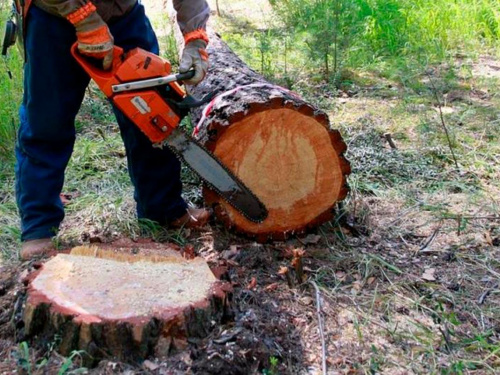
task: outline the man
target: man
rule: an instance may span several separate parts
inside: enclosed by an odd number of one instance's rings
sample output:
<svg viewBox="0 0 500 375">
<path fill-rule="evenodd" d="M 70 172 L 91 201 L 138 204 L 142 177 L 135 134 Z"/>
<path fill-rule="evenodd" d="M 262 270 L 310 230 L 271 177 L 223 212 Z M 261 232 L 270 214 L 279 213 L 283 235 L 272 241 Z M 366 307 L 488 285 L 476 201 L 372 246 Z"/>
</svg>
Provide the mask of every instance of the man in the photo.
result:
<svg viewBox="0 0 500 375">
<path fill-rule="evenodd" d="M 63 206 L 59 197 L 64 181 L 64 172 L 72 152 L 75 138 L 74 120 L 82 102 L 89 78 L 70 53 L 70 48 L 76 40 L 80 53 L 90 57 L 102 60 L 103 68 L 108 69 L 112 66 L 114 44 L 128 50 L 139 47 L 157 54 L 159 50 L 157 39 L 141 4 L 136 0 L 40 0 L 34 0 L 25 13 L 25 34 L 26 62 L 24 72 L 24 96 L 20 111 L 20 126 L 16 151 L 16 197 L 21 219 L 22 239 L 21 259 L 25 260 L 42 255 L 52 249 L 51 237 L 55 235 L 64 216 Z M 209 214 L 206 210 L 188 208 L 181 196 L 180 165 L 176 157 L 167 149 L 155 149 L 145 135 L 121 113 L 114 109 L 126 150 L 129 173 L 135 189 L 134 196 L 137 206 L 137 216 L 173 226 L 201 226 L 207 222 Z M 205 28 L 209 13 L 209 8 L 205 0 L 173 0 L 179 25 L 185 37 L 185 45 L 180 66 L 181 73 L 193 68 L 197 73 L 187 84 L 196 84 L 203 79 L 208 69 L 207 38 Z"/>
</svg>

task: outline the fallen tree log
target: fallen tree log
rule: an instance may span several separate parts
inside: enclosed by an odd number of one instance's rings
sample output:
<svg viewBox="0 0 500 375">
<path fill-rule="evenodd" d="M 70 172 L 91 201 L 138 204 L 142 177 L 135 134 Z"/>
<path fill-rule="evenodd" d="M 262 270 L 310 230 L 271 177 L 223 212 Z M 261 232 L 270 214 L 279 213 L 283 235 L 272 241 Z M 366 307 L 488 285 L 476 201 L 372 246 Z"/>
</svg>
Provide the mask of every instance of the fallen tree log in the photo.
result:
<svg viewBox="0 0 500 375">
<path fill-rule="evenodd" d="M 105 250 L 94 247 L 81 247 L 73 249 L 70 254 L 59 254 L 42 265 L 41 269 L 29 276 L 27 294 L 23 312 L 24 335 L 38 343 L 54 342 L 59 353 L 68 357 L 74 350 L 84 350 L 86 365 L 92 365 L 100 359 L 109 357 L 128 362 L 141 361 L 149 356 L 166 357 L 174 350 L 184 348 L 187 344 L 187 339 L 205 337 L 227 311 L 227 294 L 230 289 L 227 284 L 216 279 L 204 260 L 199 257 L 188 261 L 174 251 L 166 249 L 163 245 L 150 243 L 141 245 L 114 247 Z"/>
<path fill-rule="evenodd" d="M 346 177 L 350 172 L 350 165 L 343 156 L 346 146 L 339 132 L 331 129 L 328 117 L 324 112 L 303 100 L 295 93 L 268 82 L 239 59 L 215 33 L 211 32 L 208 50 L 210 58 L 210 69 L 205 80 L 198 85 L 188 87 L 188 92 L 198 98 L 210 93 L 216 93 L 214 100 L 205 107 L 191 111 L 191 120 L 196 126 L 194 135 L 210 150 L 260 198 L 269 210 L 269 217 L 263 223 L 254 223 L 249 221 L 207 187 L 202 190 L 207 204 L 213 206 L 216 214 L 226 225 L 253 237 L 262 242 L 271 239 L 283 240 L 290 234 L 303 232 L 307 229 L 331 220 L 336 203 L 344 199 L 348 191 Z M 182 37 L 177 33 L 178 47 L 182 48 Z"/>
</svg>

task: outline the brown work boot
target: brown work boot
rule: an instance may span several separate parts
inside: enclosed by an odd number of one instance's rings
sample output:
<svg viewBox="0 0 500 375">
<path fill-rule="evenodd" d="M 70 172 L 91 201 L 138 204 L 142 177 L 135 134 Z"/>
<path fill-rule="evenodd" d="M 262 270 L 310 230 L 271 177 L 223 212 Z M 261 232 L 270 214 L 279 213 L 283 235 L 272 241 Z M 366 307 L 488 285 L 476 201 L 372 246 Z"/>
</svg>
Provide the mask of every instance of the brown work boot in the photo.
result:
<svg viewBox="0 0 500 375">
<path fill-rule="evenodd" d="M 204 209 L 188 208 L 186 214 L 179 218 L 171 222 L 169 226 L 172 228 L 178 228 L 182 227 L 189 228 L 200 228 L 206 225 L 210 217 L 210 213 L 208 210 Z"/>
<path fill-rule="evenodd" d="M 20 252 L 20 256 L 23 261 L 26 261 L 35 258 L 40 257 L 51 251 L 55 251 L 55 247 L 51 239 L 52 238 L 41 238 L 43 239 L 28 240 L 22 243 L 22 247 Z"/>
</svg>

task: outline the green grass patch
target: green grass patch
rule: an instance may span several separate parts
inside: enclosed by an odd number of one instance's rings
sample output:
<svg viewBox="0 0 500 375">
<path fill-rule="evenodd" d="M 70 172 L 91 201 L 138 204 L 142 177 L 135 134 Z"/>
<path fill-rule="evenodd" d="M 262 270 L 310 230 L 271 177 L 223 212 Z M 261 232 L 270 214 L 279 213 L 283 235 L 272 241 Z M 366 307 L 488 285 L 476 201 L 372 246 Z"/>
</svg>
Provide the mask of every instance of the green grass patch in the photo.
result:
<svg viewBox="0 0 500 375">
<path fill-rule="evenodd" d="M 0 102 L 2 103 L 0 106 L 0 164 L 9 165 L 14 156 L 14 148 L 18 125 L 18 110 L 22 97 L 22 86 L 23 82 L 22 73 L 22 60 L 19 53 L 15 47 L 10 47 L 9 54 L 6 58 L 0 58 Z M 3 33 L 3 24 L 0 24 L 0 29 Z M 5 13 L 0 12 L 0 17 Z"/>
</svg>

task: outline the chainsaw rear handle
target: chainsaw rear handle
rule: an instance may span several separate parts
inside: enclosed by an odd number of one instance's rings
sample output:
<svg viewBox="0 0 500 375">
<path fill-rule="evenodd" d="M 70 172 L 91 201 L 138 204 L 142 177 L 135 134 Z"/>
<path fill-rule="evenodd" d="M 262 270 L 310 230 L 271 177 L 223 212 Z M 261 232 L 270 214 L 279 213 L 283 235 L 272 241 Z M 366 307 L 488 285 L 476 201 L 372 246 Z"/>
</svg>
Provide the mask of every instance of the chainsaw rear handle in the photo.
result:
<svg viewBox="0 0 500 375">
<path fill-rule="evenodd" d="M 15 44 L 16 40 L 17 29 L 17 25 L 12 20 L 8 20 L 6 24 L 5 31 L 5 33 L 2 46 L 2 50 L 1 55 L 3 56 L 7 56 L 7 52 L 8 48 Z"/>
<path fill-rule="evenodd" d="M 122 62 L 124 55 L 124 50 L 117 46 L 113 46 L 113 61 L 111 69 L 105 70 L 97 65 L 94 60 L 85 56 L 79 52 L 77 41 L 71 46 L 71 53 L 80 65 L 86 72 L 96 83 L 99 86 L 106 96 L 110 98 L 112 94 L 111 88 L 109 83 L 115 81 L 119 83 L 114 77 L 114 72 Z"/>
<path fill-rule="evenodd" d="M 175 75 L 176 81 L 185 81 L 190 79 L 194 77 L 195 73 L 196 73 L 194 69 L 192 70 L 190 70 L 184 73 L 180 73 Z"/>
<path fill-rule="evenodd" d="M 111 69 L 105 70 L 101 67 L 94 63 L 93 59 L 86 56 L 80 53 L 78 49 L 78 42 L 75 42 L 71 48 L 71 52 L 73 56 L 80 64 L 92 77 L 102 75 L 110 76 L 116 67 L 121 64 L 122 59 L 124 54 L 124 50 L 120 47 L 116 46 L 113 47 L 113 64 Z"/>
</svg>

